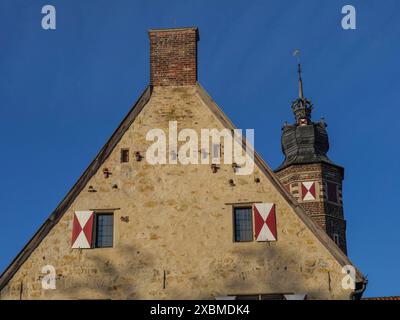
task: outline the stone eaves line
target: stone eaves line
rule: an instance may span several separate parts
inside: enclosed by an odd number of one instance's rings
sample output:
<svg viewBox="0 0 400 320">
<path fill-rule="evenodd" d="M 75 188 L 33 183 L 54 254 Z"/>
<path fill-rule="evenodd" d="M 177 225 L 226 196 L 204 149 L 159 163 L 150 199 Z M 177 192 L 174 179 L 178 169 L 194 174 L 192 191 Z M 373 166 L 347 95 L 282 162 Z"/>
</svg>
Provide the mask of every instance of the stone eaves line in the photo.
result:
<svg viewBox="0 0 400 320">
<path fill-rule="evenodd" d="M 22 264 L 26 261 L 33 251 L 38 247 L 41 242 L 62 217 L 91 178 L 98 170 L 111 153 L 124 134 L 149 100 L 152 92 L 151 86 L 148 86 L 139 98 L 107 142 L 100 151 L 82 175 L 64 198 L 35 234 L 28 242 L 15 258 L 0 276 L 0 291 L 1 291 L 18 270 Z"/>
<path fill-rule="evenodd" d="M 292 197 L 280 182 L 273 172 L 257 152 L 254 150 L 254 157 L 255 163 L 264 174 L 276 188 L 293 209 L 302 222 L 308 227 L 317 238 L 327 249 L 333 257 L 341 266 L 350 265 L 354 266 L 349 259 L 326 233 L 310 218 L 299 204 L 296 199 Z M 236 128 L 230 120 L 221 109 L 208 94 L 204 88 L 198 83 L 196 85 L 197 93 L 204 103 L 221 122 L 225 128 L 232 129 Z M 366 280 L 362 273 L 356 268 L 357 274 L 357 282 L 364 282 Z M 246 144 L 245 138 L 243 138 L 243 144 Z"/>
</svg>

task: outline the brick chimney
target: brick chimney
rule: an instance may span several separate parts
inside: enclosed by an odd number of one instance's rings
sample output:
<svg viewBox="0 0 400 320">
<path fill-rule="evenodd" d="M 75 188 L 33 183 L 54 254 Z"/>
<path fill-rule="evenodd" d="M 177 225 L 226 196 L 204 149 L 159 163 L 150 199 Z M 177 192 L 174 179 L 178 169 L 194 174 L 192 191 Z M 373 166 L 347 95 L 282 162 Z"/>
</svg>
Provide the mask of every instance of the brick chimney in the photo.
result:
<svg viewBox="0 0 400 320">
<path fill-rule="evenodd" d="M 195 26 L 188 28 L 160 29 L 153 29 L 149 30 L 150 46 L 150 84 L 154 86 L 175 86 L 194 85 L 197 80 L 197 52 L 198 30 Z"/>
</svg>

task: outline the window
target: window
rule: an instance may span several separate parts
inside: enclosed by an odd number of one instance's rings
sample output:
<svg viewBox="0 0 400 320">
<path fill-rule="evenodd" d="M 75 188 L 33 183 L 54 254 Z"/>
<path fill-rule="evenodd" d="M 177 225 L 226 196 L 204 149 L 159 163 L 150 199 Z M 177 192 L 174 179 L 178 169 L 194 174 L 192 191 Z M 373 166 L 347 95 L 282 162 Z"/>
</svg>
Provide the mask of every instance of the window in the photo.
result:
<svg viewBox="0 0 400 320">
<path fill-rule="evenodd" d="M 201 151 L 201 158 L 203 159 L 207 159 L 209 155 L 209 154 L 205 148 L 202 148 Z"/>
<path fill-rule="evenodd" d="M 244 242 L 253 241 L 253 232 L 252 211 L 252 207 L 238 207 L 234 209 L 234 226 L 235 234 L 234 236 L 235 242 Z"/>
<path fill-rule="evenodd" d="M 97 213 L 95 216 L 95 227 L 94 231 L 95 233 L 95 237 L 94 248 L 110 247 L 114 246 L 113 245 L 113 213 L 100 213 L 102 214 Z"/>
<path fill-rule="evenodd" d="M 221 148 L 220 144 L 212 144 L 212 157 L 213 161 L 217 161 L 217 163 L 219 163 L 221 154 Z"/>
<path fill-rule="evenodd" d="M 338 234 L 334 233 L 333 235 L 333 239 L 335 243 L 339 246 L 340 244 L 340 239 Z"/>
<path fill-rule="evenodd" d="M 337 186 L 336 184 L 331 182 L 327 182 L 327 195 L 328 201 L 336 203 L 338 202 L 337 191 Z"/>
<path fill-rule="evenodd" d="M 171 150 L 170 153 L 170 159 L 174 161 L 177 160 L 178 156 L 176 151 L 175 150 Z"/>
<path fill-rule="evenodd" d="M 121 149 L 121 163 L 125 163 L 129 162 L 129 149 Z"/>
</svg>

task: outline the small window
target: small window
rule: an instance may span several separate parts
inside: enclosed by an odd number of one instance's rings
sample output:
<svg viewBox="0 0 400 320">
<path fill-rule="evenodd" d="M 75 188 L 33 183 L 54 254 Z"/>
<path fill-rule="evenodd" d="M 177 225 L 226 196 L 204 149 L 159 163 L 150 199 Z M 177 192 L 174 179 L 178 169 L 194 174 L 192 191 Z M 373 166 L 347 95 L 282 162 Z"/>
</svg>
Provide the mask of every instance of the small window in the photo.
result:
<svg viewBox="0 0 400 320">
<path fill-rule="evenodd" d="M 202 159 L 207 159 L 209 155 L 209 154 L 205 148 L 202 148 L 201 151 L 201 155 Z"/>
<path fill-rule="evenodd" d="M 94 244 L 95 248 L 112 247 L 113 245 L 113 213 L 104 213 L 98 214 L 98 212 L 95 216 L 95 227 L 94 231 L 95 235 L 95 240 Z"/>
<path fill-rule="evenodd" d="M 121 163 L 125 163 L 129 162 L 129 149 L 121 149 Z"/>
<path fill-rule="evenodd" d="M 340 244 L 340 239 L 338 234 L 334 233 L 333 235 L 333 239 L 335 243 L 339 246 Z"/>
<path fill-rule="evenodd" d="M 238 207 L 234 209 L 234 228 L 235 234 L 234 236 L 235 242 L 246 242 L 253 241 L 253 232 L 252 211 L 252 207 Z"/>
<path fill-rule="evenodd" d="M 221 148 L 220 144 L 213 144 L 212 147 L 212 159 L 214 160 L 218 160 L 216 161 L 220 160 L 221 152 Z"/>
<path fill-rule="evenodd" d="M 169 158 L 174 161 L 177 160 L 178 156 L 175 150 L 171 150 L 170 153 L 171 157 Z"/>
<path fill-rule="evenodd" d="M 328 201 L 336 203 L 338 202 L 337 191 L 337 186 L 336 184 L 331 182 L 327 182 L 327 195 Z"/>
</svg>

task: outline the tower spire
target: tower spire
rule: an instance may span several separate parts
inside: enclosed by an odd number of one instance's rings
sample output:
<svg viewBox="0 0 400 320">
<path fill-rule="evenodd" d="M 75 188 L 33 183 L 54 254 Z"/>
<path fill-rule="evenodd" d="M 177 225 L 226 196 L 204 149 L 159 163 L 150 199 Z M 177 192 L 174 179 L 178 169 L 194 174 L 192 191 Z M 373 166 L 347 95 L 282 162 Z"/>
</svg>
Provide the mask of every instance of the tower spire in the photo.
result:
<svg viewBox="0 0 400 320">
<path fill-rule="evenodd" d="M 304 97 L 302 77 L 302 71 L 300 61 L 298 61 L 298 97 L 292 104 L 292 109 L 294 113 L 297 125 L 306 125 L 310 124 L 311 120 L 311 114 L 313 106 L 311 101 Z M 300 51 L 296 50 L 296 56 L 298 57 Z"/>
<path fill-rule="evenodd" d="M 299 85 L 298 83 L 299 87 L 299 98 L 303 100 L 304 98 L 303 90 L 303 86 L 301 74 L 301 65 L 302 64 L 298 63 L 298 79 Z"/>
</svg>

